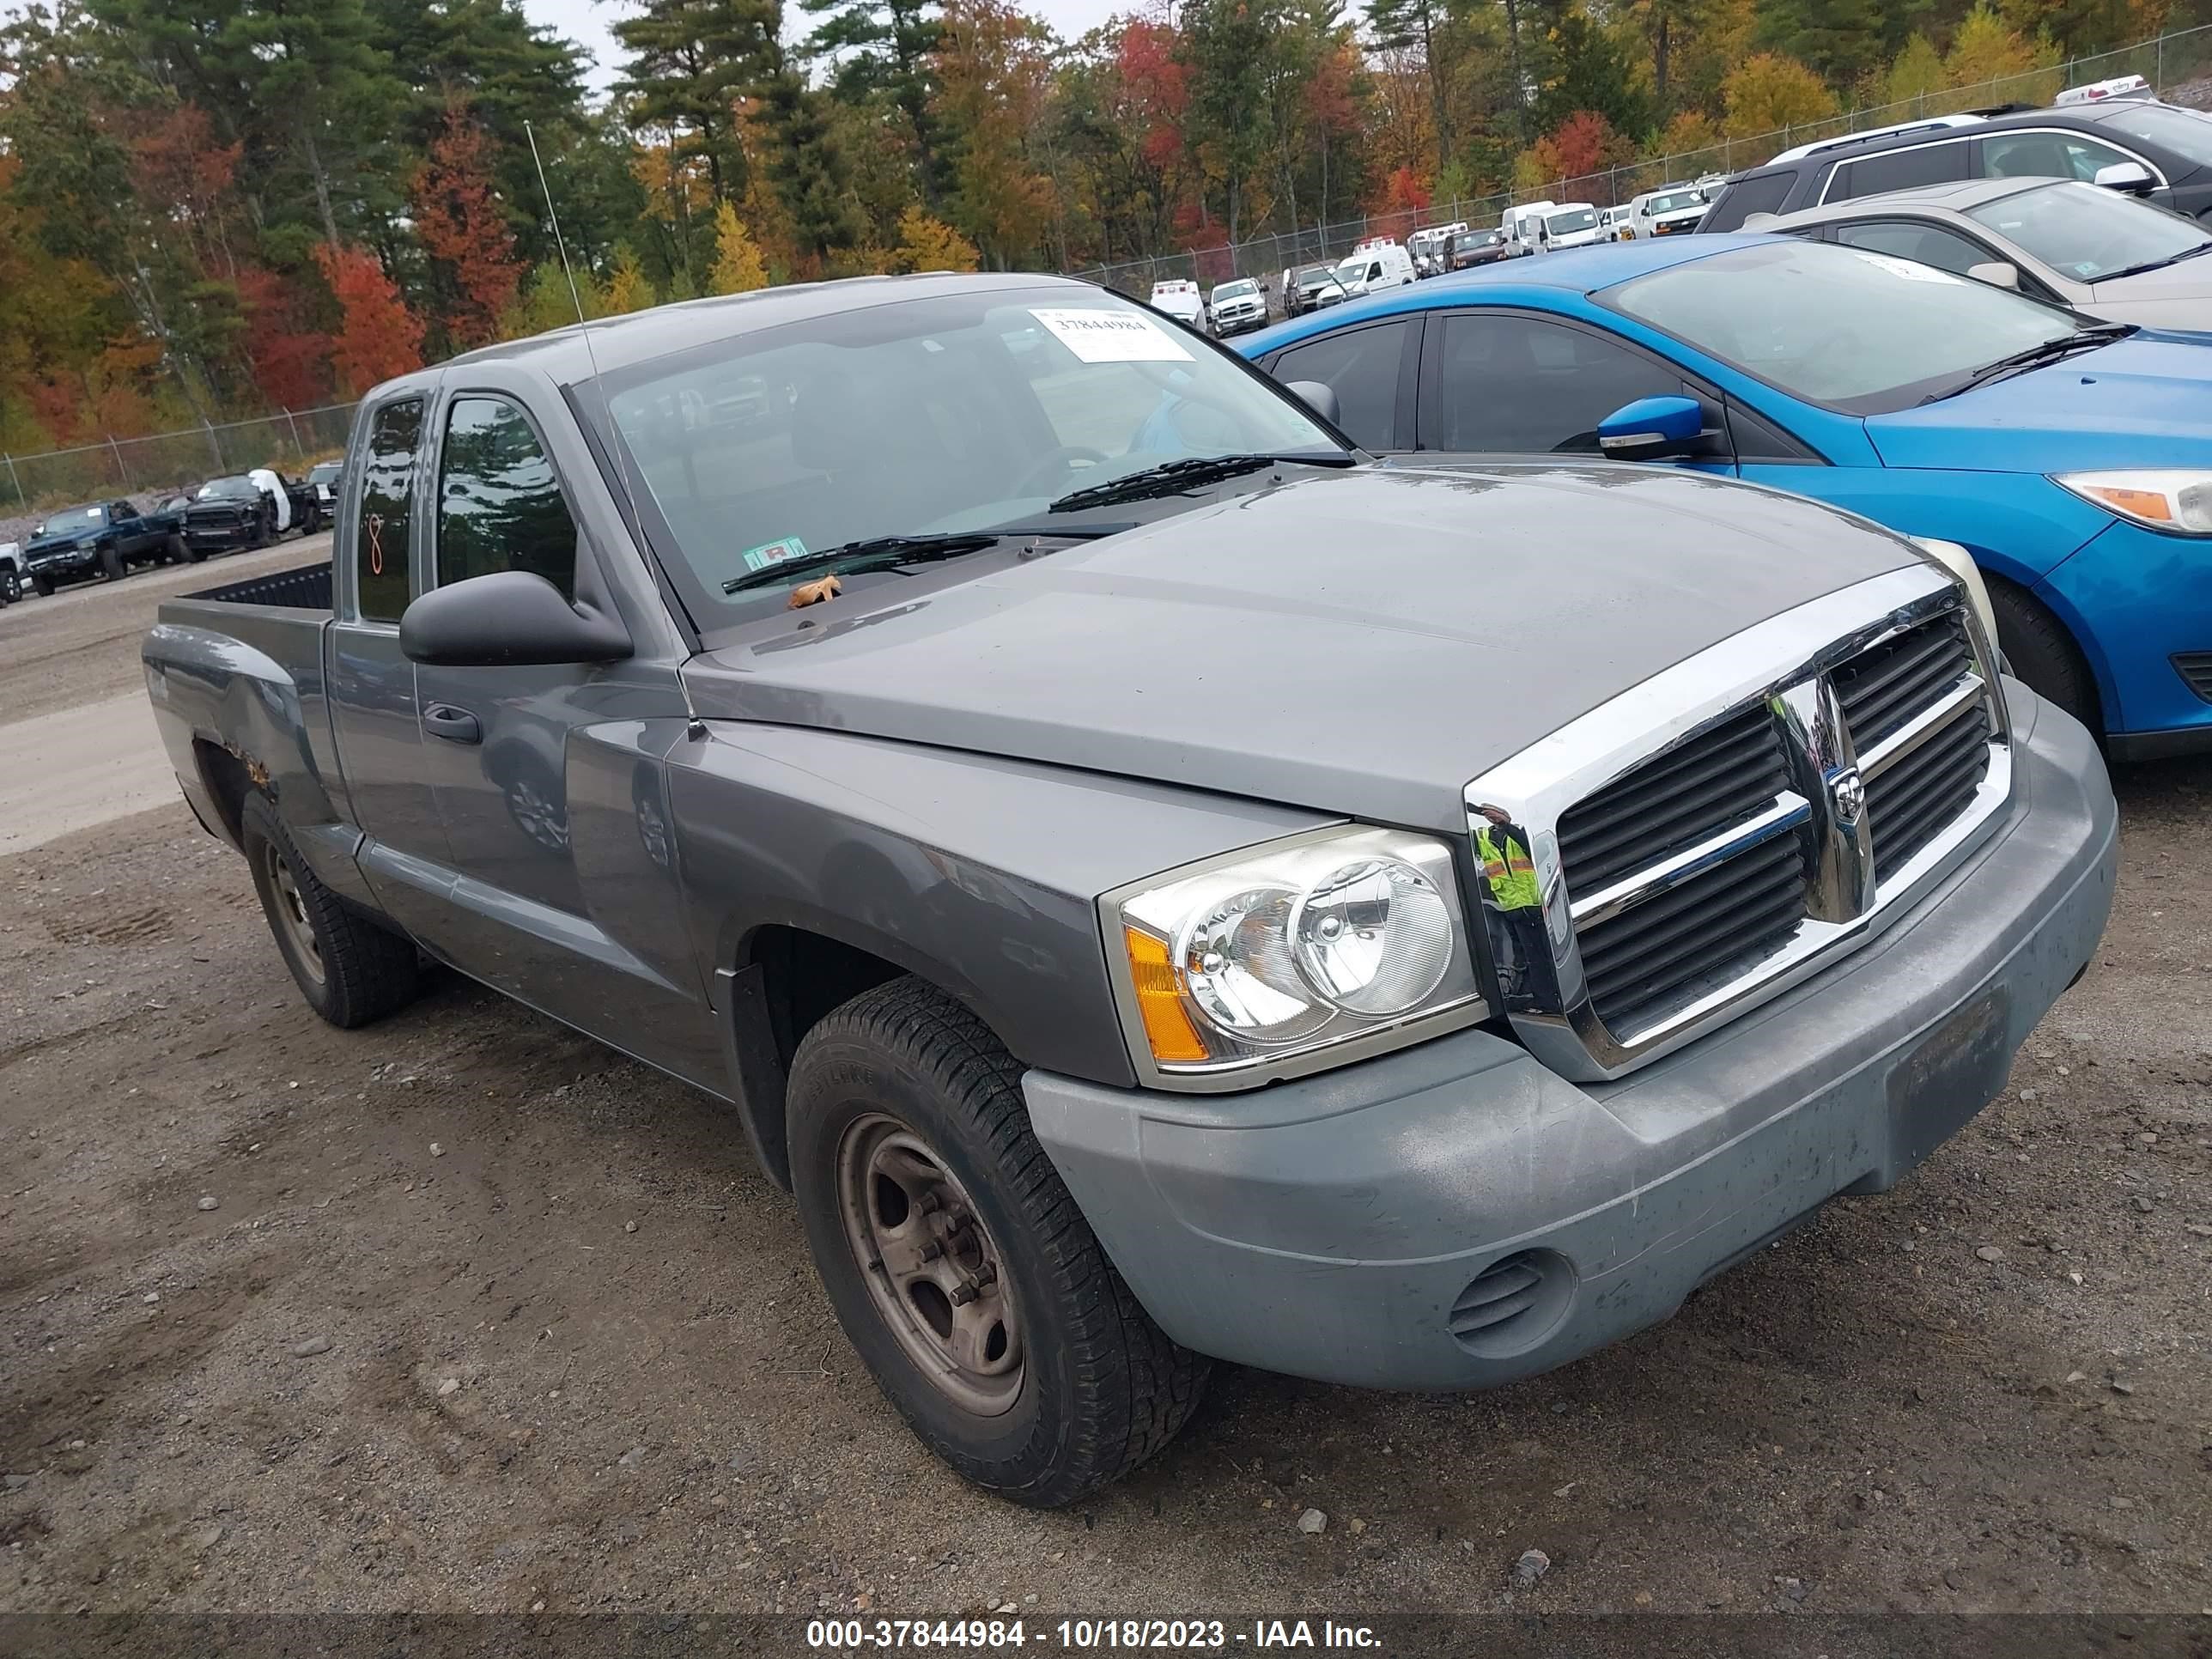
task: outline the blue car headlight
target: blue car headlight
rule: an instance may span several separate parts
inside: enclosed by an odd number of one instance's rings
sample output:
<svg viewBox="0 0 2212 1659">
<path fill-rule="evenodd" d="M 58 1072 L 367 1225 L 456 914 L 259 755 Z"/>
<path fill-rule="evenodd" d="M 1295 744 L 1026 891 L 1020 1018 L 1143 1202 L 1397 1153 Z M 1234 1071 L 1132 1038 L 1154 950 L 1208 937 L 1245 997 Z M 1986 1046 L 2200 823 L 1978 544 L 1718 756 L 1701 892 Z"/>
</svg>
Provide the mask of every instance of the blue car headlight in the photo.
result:
<svg viewBox="0 0 2212 1659">
<path fill-rule="evenodd" d="M 2162 533 L 2188 536 L 2212 536 L 2212 471 L 2174 469 L 2128 469 L 2053 475 L 2053 481 L 2081 498 L 2118 516 Z"/>
</svg>

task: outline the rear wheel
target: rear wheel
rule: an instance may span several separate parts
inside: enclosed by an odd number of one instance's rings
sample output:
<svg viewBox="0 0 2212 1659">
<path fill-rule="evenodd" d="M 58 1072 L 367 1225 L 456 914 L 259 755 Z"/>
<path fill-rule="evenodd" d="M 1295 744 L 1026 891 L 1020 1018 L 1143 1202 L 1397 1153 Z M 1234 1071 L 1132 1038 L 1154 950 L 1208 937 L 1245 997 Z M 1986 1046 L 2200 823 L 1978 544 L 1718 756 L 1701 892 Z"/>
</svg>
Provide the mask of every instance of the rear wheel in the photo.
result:
<svg viewBox="0 0 2212 1659">
<path fill-rule="evenodd" d="M 1026 1505 L 1055 1508 L 1113 1481 L 1165 1446 L 1197 1405 L 1210 1362 L 1176 1345 L 1152 1322 L 1114 1268 L 1030 1127 L 1018 1063 L 975 1012 L 934 987 L 905 977 L 868 990 L 829 1014 L 805 1035 L 792 1063 L 787 1109 L 793 1178 L 812 1255 L 839 1322 L 884 1392 L 921 1440 L 968 1480 Z"/>
<path fill-rule="evenodd" d="M 241 813 L 241 838 L 256 889 L 281 954 L 309 1006 L 326 1022 L 343 1029 L 356 1028 L 390 1014 L 415 999 L 419 983 L 419 963 L 414 945 L 349 908 L 313 874 L 266 796 L 250 795 Z"/>
<path fill-rule="evenodd" d="M 1997 624 L 2000 647 L 2013 674 L 2045 700 L 2056 703 L 2100 737 L 2103 728 L 2099 694 L 2088 665 L 2068 629 L 2053 613 L 2018 585 L 1990 574 L 1984 578 Z"/>
</svg>

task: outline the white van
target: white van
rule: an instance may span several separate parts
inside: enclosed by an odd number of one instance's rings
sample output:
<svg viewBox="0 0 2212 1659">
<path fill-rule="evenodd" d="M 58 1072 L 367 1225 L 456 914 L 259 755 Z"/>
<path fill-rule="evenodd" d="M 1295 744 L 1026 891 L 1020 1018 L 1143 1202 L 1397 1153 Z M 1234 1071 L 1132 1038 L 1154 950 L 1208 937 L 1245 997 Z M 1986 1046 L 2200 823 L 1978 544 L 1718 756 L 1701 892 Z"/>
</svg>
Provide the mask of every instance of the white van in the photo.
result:
<svg viewBox="0 0 2212 1659">
<path fill-rule="evenodd" d="M 1337 266 L 1336 278 L 1348 299 L 1398 286 L 1412 284 L 1416 279 L 1413 261 L 1406 248 L 1394 241 L 1377 240 L 1363 245 Z"/>
<path fill-rule="evenodd" d="M 1600 213 L 1598 240 L 1602 242 L 1613 243 L 1633 239 L 1636 234 L 1630 222 L 1633 209 L 1632 204 L 1605 207 Z"/>
<path fill-rule="evenodd" d="M 1555 252 L 1593 245 L 1598 239 L 1599 217 L 1597 207 L 1589 203 L 1571 203 L 1559 205 L 1542 216 L 1541 244 L 1547 250 Z"/>
<path fill-rule="evenodd" d="M 1201 335 L 1206 331 L 1205 302 L 1198 283 L 1188 279 L 1172 279 L 1156 282 L 1152 289 L 1151 302 L 1152 307 Z"/>
<path fill-rule="evenodd" d="M 1555 209 L 1556 204 L 1547 200 L 1507 207 L 1499 223 L 1510 258 L 1537 252 L 1543 216 Z"/>
<path fill-rule="evenodd" d="M 1642 238 L 1693 232 L 1710 206 L 1705 194 L 1692 184 L 1673 184 L 1637 195 L 1632 202 L 1626 234 L 1629 237 Z"/>
</svg>

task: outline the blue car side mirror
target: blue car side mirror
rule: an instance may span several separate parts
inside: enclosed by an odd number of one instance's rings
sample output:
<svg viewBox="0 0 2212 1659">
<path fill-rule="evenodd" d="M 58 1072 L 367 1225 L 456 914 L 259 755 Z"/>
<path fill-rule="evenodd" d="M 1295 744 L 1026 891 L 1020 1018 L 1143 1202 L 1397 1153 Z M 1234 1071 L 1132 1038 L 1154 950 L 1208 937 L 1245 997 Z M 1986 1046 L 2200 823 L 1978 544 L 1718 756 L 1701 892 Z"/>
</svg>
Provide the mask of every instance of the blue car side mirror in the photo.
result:
<svg viewBox="0 0 2212 1659">
<path fill-rule="evenodd" d="M 1640 399 L 1622 407 L 1599 424 L 1597 434 L 1600 452 L 1610 459 L 1642 460 L 1688 453 L 1697 446 L 1704 429 L 1704 413 L 1697 399 L 1681 396 L 1658 396 Z"/>
</svg>

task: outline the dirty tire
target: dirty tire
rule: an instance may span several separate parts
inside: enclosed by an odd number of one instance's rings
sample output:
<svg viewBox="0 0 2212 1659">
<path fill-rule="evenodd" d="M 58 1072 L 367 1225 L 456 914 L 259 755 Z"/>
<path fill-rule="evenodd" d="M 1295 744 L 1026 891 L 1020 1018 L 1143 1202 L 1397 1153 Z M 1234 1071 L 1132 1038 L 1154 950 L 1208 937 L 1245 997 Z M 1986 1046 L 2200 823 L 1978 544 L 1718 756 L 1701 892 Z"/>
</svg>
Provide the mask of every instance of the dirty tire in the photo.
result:
<svg viewBox="0 0 2212 1659">
<path fill-rule="evenodd" d="M 921 981 L 902 977 L 858 995 L 826 1016 L 800 1042 L 790 1073 L 787 1110 L 793 1182 L 814 1259 L 838 1320 L 884 1391 L 921 1440 L 964 1479 L 1014 1502 L 1041 1509 L 1065 1505 L 1118 1479 L 1164 1447 L 1197 1406 L 1211 1362 L 1174 1344 L 1149 1318 L 1109 1261 L 1031 1129 L 1019 1085 L 1022 1068 L 980 1018 L 956 1000 Z M 960 1185 L 995 1250 L 1020 1318 L 1024 1367 L 1018 1398 L 993 1416 L 966 1409 L 921 1370 L 879 1307 L 846 1224 L 839 1161 L 848 1134 L 887 1117 L 919 1140 Z"/>
<path fill-rule="evenodd" d="M 355 1029 L 396 1012 L 416 998 L 419 980 L 418 957 L 414 945 L 348 908 L 309 870 L 268 798 L 257 793 L 247 798 L 241 813 L 241 838 L 256 890 L 279 951 L 307 1003 L 326 1022 L 342 1029 Z M 294 887 L 306 927 L 311 929 L 319 954 L 319 971 L 297 940 L 298 923 L 286 918 L 287 897 L 279 891 L 278 879 L 270 868 L 272 852 Z"/>
<path fill-rule="evenodd" d="M 128 567 L 119 548 L 111 546 L 101 550 L 98 556 L 100 570 L 103 578 L 109 581 L 120 581 L 128 573 Z"/>
<path fill-rule="evenodd" d="M 2011 672 L 2043 698 L 2062 708 L 2098 735 L 2103 732 L 2100 700 L 2094 677 L 2068 629 L 2049 610 L 2018 586 L 1998 577 L 1985 579 L 1998 629 L 1999 644 Z"/>
<path fill-rule="evenodd" d="M 164 549 L 164 562 L 172 565 L 180 564 L 185 562 L 188 556 L 187 545 L 182 535 L 173 533 L 166 540 Z"/>
</svg>

